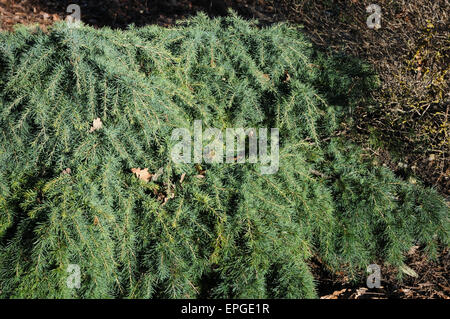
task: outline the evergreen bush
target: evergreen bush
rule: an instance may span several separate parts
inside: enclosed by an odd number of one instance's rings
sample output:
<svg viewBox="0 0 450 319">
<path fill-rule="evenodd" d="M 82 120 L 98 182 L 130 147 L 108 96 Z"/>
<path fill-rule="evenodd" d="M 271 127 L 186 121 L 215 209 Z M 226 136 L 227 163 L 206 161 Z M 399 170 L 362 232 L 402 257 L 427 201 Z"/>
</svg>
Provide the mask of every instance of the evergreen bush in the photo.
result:
<svg viewBox="0 0 450 319">
<path fill-rule="evenodd" d="M 193 298 L 197 297 L 230 298 L 317 298 L 314 278 L 307 263 L 314 255 L 331 271 L 343 271 L 354 275 L 378 260 L 402 267 L 404 253 L 414 244 L 424 244 L 432 257 L 441 245 L 449 245 L 449 210 L 444 201 L 434 190 L 398 178 L 386 168 L 375 165 L 368 154 L 338 136 L 337 128 L 351 106 L 365 99 L 365 92 L 376 85 L 376 79 L 365 65 L 344 57 L 329 57 L 315 52 L 298 29 L 285 24 L 262 28 L 233 16 L 215 20 L 201 15 L 170 29 L 151 26 L 123 31 L 58 24 L 48 33 L 19 27 L 14 33 L 0 33 L 0 263 L 0 296 L 4 298 Z M 259 164 L 175 164 L 170 157 L 173 128 L 191 128 L 194 120 L 202 120 L 205 126 L 223 129 L 230 127 L 280 128 L 280 169 L 275 175 L 260 175 Z M 73 290 L 66 284 L 69 264 L 80 265 L 81 287 Z M 136 168 L 147 168 L 154 178 L 147 182 L 135 176 Z M 91 125 L 99 118 L 103 127 Z"/>
</svg>

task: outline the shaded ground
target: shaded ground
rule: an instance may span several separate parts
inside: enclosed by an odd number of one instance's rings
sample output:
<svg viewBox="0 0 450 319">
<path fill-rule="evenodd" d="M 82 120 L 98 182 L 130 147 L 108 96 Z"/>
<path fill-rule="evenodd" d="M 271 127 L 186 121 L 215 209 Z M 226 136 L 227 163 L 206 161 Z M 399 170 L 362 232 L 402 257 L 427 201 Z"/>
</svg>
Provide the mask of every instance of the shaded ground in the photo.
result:
<svg viewBox="0 0 450 319">
<path fill-rule="evenodd" d="M 283 0 L 273 1 L 253 0 L 111 0 L 107 1 L 95 0 L 0 0 L 0 30 L 10 30 L 18 23 L 31 24 L 38 23 L 44 30 L 54 22 L 65 19 L 67 6 L 72 3 L 81 5 L 81 20 L 96 27 L 108 26 L 116 28 L 123 28 L 132 23 L 138 26 L 149 24 L 168 26 L 199 11 L 203 11 L 213 16 L 226 14 L 226 7 L 231 7 L 244 17 L 257 19 L 264 24 L 287 20 L 301 24 L 316 46 L 353 55 L 369 61 L 380 75 L 381 89 L 371 96 L 379 107 L 371 109 L 365 106 L 351 111 L 355 120 L 351 127 L 342 127 L 348 136 L 363 145 L 377 157 L 382 165 L 387 165 L 402 177 L 417 176 L 429 186 L 437 187 L 444 195 L 450 195 L 450 138 L 449 134 L 450 82 L 450 38 L 449 23 L 450 2 L 446 0 L 377 1 L 383 10 L 381 28 L 377 30 L 367 28 L 366 20 L 369 15 L 365 9 L 371 1 L 353 0 L 343 1 Z M 317 261 L 314 267 L 321 297 L 326 298 L 450 298 L 450 256 L 448 250 L 443 251 L 436 262 L 429 262 L 422 251 L 417 247 L 409 253 L 407 265 L 417 273 L 417 278 L 406 275 L 402 284 L 397 280 L 395 272 L 388 267 L 382 267 L 382 288 L 373 290 L 365 288 L 365 279 L 353 284 L 344 277 L 327 273 Z"/>
<path fill-rule="evenodd" d="M 391 267 L 380 264 L 381 272 L 381 288 L 368 289 L 366 285 L 366 274 L 361 274 L 360 279 L 356 282 L 350 282 L 348 278 L 342 275 L 336 274 L 333 275 L 325 271 L 316 260 L 314 267 L 316 278 L 320 278 L 318 284 L 321 299 L 384 299 L 388 298 L 413 299 L 450 299 L 450 251 L 445 249 L 435 261 L 430 261 L 419 247 L 414 246 L 410 251 L 407 257 L 406 264 L 416 273 L 417 277 L 403 273 L 402 281 L 398 279 L 398 272 Z"/>
<path fill-rule="evenodd" d="M 125 28 L 132 23 L 138 26 L 153 24 L 164 26 L 171 26 L 177 21 L 196 14 L 199 10 L 205 12 L 212 16 L 226 15 L 229 7 L 234 9 L 241 15 L 248 18 L 257 18 L 264 22 L 271 22 L 284 19 L 281 15 L 276 15 L 275 7 L 268 5 L 257 5 L 265 1 L 254 1 L 244 0 L 238 1 L 216 0 L 131 0 L 124 1 L 116 0 L 108 0 L 104 1 L 98 0 L 21 0 L 17 1 L 7 0 L 0 0 L 0 13 L 3 17 L 3 28 L 9 30 L 17 23 L 37 23 L 48 26 L 53 22 L 63 19 L 67 16 L 66 9 L 69 4 L 79 4 L 81 11 L 81 18 L 83 22 L 98 27 L 109 26 L 115 28 Z"/>
</svg>

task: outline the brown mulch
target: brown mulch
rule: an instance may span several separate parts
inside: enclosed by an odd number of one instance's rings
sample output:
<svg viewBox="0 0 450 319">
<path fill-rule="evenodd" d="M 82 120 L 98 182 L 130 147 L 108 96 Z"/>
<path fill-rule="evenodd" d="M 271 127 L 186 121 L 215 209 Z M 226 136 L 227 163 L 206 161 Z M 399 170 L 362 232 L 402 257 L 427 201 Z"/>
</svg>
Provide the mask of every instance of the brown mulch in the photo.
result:
<svg viewBox="0 0 450 319">
<path fill-rule="evenodd" d="M 318 280 L 318 286 L 319 294 L 321 299 L 450 299 L 450 250 L 444 249 L 435 261 L 430 261 L 422 249 L 417 246 L 413 246 L 410 250 L 404 263 L 415 272 L 416 277 L 404 273 L 402 279 L 398 279 L 398 270 L 392 267 L 385 265 L 381 266 L 381 287 L 369 289 L 366 285 L 366 275 L 360 274 L 358 282 L 351 281 L 348 277 L 338 274 L 331 274 L 325 270 L 318 261 L 313 261 L 312 268 Z"/>
<path fill-rule="evenodd" d="M 435 187 L 442 193 L 450 196 L 450 143 L 448 118 L 450 105 L 449 74 L 450 57 L 449 0 L 379 0 L 375 2 L 382 7 L 382 28 L 377 30 L 369 29 L 366 24 L 367 13 L 364 8 L 373 1 L 353 0 L 344 1 L 282 0 L 240 0 L 236 1 L 226 0 L 67 0 L 0 0 L 0 30 L 12 30 L 16 24 L 37 24 L 44 30 L 54 22 L 65 19 L 68 4 L 80 4 L 82 21 L 95 27 L 125 28 L 132 23 L 138 26 L 155 24 L 167 27 L 202 10 L 211 16 L 225 15 L 227 5 L 246 18 L 255 18 L 264 24 L 287 20 L 301 25 L 317 47 L 343 52 L 369 61 L 380 76 L 382 88 L 373 94 L 373 98 L 382 106 L 375 112 L 363 108 L 354 110 L 356 133 L 352 138 L 369 148 L 383 163 L 401 175 L 413 174 L 420 177 L 427 185 Z M 430 263 L 421 249 L 416 247 L 408 256 L 406 264 L 418 274 L 417 278 L 406 275 L 402 282 L 397 279 L 395 270 L 382 266 L 382 289 L 367 289 L 364 280 L 357 284 L 349 282 L 348 278 L 329 274 L 317 263 L 313 263 L 320 296 L 326 299 L 403 298 L 435 298 L 450 299 L 450 253 L 445 249 L 436 261 Z"/>
<path fill-rule="evenodd" d="M 30 24 L 37 23 L 44 26 L 49 26 L 52 22 L 62 20 L 67 16 L 66 9 L 69 4 L 76 4 L 80 6 L 81 12 L 81 20 L 86 23 L 95 27 L 102 27 L 107 26 L 115 28 L 126 28 L 130 23 L 139 26 L 154 24 L 165 26 L 175 25 L 176 21 L 184 19 L 201 11 L 213 16 L 226 15 L 229 7 L 234 9 L 242 16 L 249 18 L 258 18 L 263 24 L 283 20 L 284 16 L 277 14 L 275 8 L 270 5 L 266 5 L 264 1 L 248 0 L 233 1 L 229 0 L 110 0 L 103 1 L 99 0 L 21 0 L 17 1 L 9 0 L 0 0 L 0 16 L 3 20 L 0 25 L 0 29 L 11 30 L 17 23 Z"/>
<path fill-rule="evenodd" d="M 53 16 L 46 12 L 41 11 L 39 7 L 33 6 L 31 5 L 30 1 L 18 1 L 0 0 L 0 30 L 12 30 L 15 24 L 23 24 L 27 25 L 34 24 L 38 24 L 45 28 L 52 23 L 61 19 L 59 15 Z"/>
</svg>

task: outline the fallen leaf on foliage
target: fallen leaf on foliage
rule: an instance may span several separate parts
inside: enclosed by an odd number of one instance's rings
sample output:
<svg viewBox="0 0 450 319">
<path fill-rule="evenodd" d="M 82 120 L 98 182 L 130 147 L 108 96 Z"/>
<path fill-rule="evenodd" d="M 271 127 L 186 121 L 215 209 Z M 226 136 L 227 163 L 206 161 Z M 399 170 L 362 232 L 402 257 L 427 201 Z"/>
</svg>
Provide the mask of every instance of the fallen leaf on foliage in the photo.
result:
<svg viewBox="0 0 450 319">
<path fill-rule="evenodd" d="M 99 220 L 97 216 L 95 216 L 94 219 L 94 226 L 98 225 L 99 221 Z"/>
<path fill-rule="evenodd" d="M 71 169 L 69 168 L 67 168 L 61 172 L 63 173 L 61 174 L 66 175 L 71 174 Z"/>
<path fill-rule="evenodd" d="M 183 173 L 181 176 L 180 180 L 180 184 L 183 183 L 184 179 L 186 175 L 186 173 Z"/>
<path fill-rule="evenodd" d="M 98 118 L 93 121 L 93 124 L 90 130 L 91 133 L 102 128 L 103 124 L 100 118 Z"/>
<path fill-rule="evenodd" d="M 148 172 L 148 168 L 143 169 L 137 168 L 132 168 L 131 171 L 140 179 L 146 182 L 148 182 L 152 176 L 153 175 Z"/>
<path fill-rule="evenodd" d="M 420 247 L 416 245 L 417 246 L 412 246 L 409 250 L 407 254 L 410 255 L 412 255 L 416 253 L 418 248 Z"/>
<path fill-rule="evenodd" d="M 283 81 L 285 83 L 289 82 L 291 79 L 290 75 L 286 70 L 285 75 L 285 77 Z"/>
</svg>

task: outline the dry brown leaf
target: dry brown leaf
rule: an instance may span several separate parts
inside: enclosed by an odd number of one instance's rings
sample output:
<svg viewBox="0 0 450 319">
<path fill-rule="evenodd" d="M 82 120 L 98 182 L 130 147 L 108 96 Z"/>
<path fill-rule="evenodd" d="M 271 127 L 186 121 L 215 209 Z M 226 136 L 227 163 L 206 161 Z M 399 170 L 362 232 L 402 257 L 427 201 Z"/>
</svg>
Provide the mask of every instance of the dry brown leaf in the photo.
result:
<svg viewBox="0 0 450 319">
<path fill-rule="evenodd" d="M 99 220 L 97 216 L 94 216 L 94 226 L 97 226 L 99 222 Z"/>
<path fill-rule="evenodd" d="M 140 179 L 146 182 L 148 182 L 152 176 L 153 175 L 148 172 L 148 168 L 143 169 L 137 168 L 132 168 L 131 171 Z"/>
<path fill-rule="evenodd" d="M 186 173 L 183 173 L 181 176 L 180 180 L 180 184 L 183 183 L 184 179 L 186 175 Z"/>
<path fill-rule="evenodd" d="M 345 287 L 344 289 L 337 291 L 333 292 L 332 294 L 320 297 L 320 299 L 338 299 L 339 295 L 340 295 L 347 291 L 347 290 Z"/>
<path fill-rule="evenodd" d="M 103 124 L 100 118 L 98 118 L 93 121 L 93 124 L 90 130 L 91 133 L 102 128 Z"/>
<path fill-rule="evenodd" d="M 410 255 L 412 255 L 416 253 L 419 248 L 419 246 L 415 245 L 417 246 L 412 246 L 409 250 L 407 254 Z"/>
</svg>

